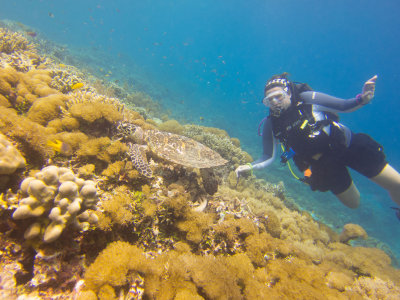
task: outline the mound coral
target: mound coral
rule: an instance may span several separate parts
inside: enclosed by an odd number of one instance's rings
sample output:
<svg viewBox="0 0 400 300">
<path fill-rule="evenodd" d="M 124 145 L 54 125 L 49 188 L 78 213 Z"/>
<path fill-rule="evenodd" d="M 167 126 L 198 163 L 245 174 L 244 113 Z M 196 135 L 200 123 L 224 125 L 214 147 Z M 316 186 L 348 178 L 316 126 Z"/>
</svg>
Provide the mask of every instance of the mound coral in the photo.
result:
<svg viewBox="0 0 400 300">
<path fill-rule="evenodd" d="M 165 122 L 164 122 L 157 127 L 162 131 L 164 131 L 174 133 L 180 135 L 183 133 L 184 129 L 184 128 L 178 121 L 174 120 L 169 120 Z"/>
<path fill-rule="evenodd" d="M 339 238 L 342 243 L 346 243 L 354 239 L 361 238 L 366 239 L 368 236 L 366 232 L 360 225 L 354 224 L 345 224 L 343 228 L 343 230 L 339 237 Z"/>
<path fill-rule="evenodd" d="M 61 112 L 61 108 L 65 107 L 64 101 L 68 98 L 61 94 L 53 94 L 48 96 L 39 98 L 36 100 L 30 108 L 27 114 L 28 118 L 37 123 L 43 125 L 47 125 L 48 122 L 58 117 Z"/>
<path fill-rule="evenodd" d="M 34 221 L 26 230 L 24 236 L 27 239 L 35 238 L 43 233 L 43 241 L 47 243 L 52 242 L 58 238 L 67 226 L 73 226 L 82 229 L 89 223 L 97 223 L 97 216 L 93 213 L 88 211 L 88 209 L 95 209 L 98 199 L 97 190 L 93 181 L 85 181 L 75 176 L 71 170 L 66 168 L 59 168 L 55 166 L 50 166 L 44 168 L 33 177 L 29 177 L 23 180 L 20 186 L 20 192 L 24 198 L 20 200 L 17 208 L 14 212 L 12 216 L 15 220 L 32 218 Z"/>
<path fill-rule="evenodd" d="M 0 131 L 2 132 L 19 144 L 19 149 L 27 161 L 31 164 L 42 164 L 44 160 L 52 155 L 53 151 L 47 145 L 48 136 L 54 132 L 34 122 L 23 116 L 17 115 L 16 111 L 10 108 L 0 107 Z"/>
<path fill-rule="evenodd" d="M 224 158 L 231 161 L 234 164 L 244 164 L 252 161 L 251 156 L 247 153 L 243 151 L 238 147 L 233 144 L 228 135 L 225 131 L 219 130 L 210 130 L 209 128 L 196 125 L 185 125 L 183 135 L 194 139 L 212 149 L 220 154 Z"/>
<path fill-rule="evenodd" d="M 25 167 L 25 159 L 6 137 L 0 133 L 0 174 L 10 174 L 14 173 L 17 169 Z"/>
</svg>

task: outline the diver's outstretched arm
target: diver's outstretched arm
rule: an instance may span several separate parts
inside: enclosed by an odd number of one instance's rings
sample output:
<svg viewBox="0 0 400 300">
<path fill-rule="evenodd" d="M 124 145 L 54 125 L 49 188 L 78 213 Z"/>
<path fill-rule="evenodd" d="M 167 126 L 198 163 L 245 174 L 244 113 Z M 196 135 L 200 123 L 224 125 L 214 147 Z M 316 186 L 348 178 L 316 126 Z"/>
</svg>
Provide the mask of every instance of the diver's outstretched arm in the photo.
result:
<svg viewBox="0 0 400 300">
<path fill-rule="evenodd" d="M 300 97 L 303 102 L 308 104 L 312 104 L 316 106 L 317 110 L 324 111 L 328 111 L 337 113 L 344 112 L 351 112 L 356 110 L 367 104 L 371 101 L 374 96 L 377 74 L 364 83 L 364 85 L 362 89 L 362 93 L 353 98 L 349 99 L 343 99 L 335 97 L 322 93 L 313 91 L 309 91 L 301 93 Z"/>
</svg>

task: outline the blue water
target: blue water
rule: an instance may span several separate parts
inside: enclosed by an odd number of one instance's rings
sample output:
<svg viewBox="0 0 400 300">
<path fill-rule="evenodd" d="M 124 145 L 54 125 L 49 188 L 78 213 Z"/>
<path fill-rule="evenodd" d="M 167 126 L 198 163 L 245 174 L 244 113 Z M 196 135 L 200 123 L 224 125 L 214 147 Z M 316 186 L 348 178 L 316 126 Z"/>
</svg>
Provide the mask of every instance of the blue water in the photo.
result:
<svg viewBox="0 0 400 300">
<path fill-rule="evenodd" d="M 400 1 L 351 0 L 323 1 L 318 0 L 288 1 L 249 0 L 245 1 L 232 0 L 172 1 L 165 0 L 117 1 L 55 1 L 8 1 L 0 0 L 0 18 L 13 20 L 31 26 L 50 39 L 87 53 L 101 51 L 113 58 L 113 64 L 107 66 L 114 72 L 110 79 L 131 79 L 134 84 L 139 72 L 148 80 L 147 85 L 140 85 L 167 109 L 171 111 L 171 116 L 183 122 L 200 123 L 200 117 L 204 118 L 202 124 L 226 129 L 231 136 L 240 138 L 243 148 L 256 158 L 261 152 L 260 141 L 257 135 L 257 124 L 268 113 L 260 103 L 264 83 L 272 74 L 288 71 L 296 81 L 308 82 L 314 89 L 348 99 L 360 92 L 363 82 L 378 73 L 376 96 L 371 104 L 355 112 L 341 115 L 341 120 L 354 131 L 368 133 L 383 145 L 389 161 L 395 168 L 400 169 L 399 137 L 400 125 L 399 118 L 400 106 L 398 92 L 400 76 L 400 18 Z M 288 171 L 277 164 L 257 174 L 273 181 L 284 180 L 290 195 L 302 194 L 296 201 L 304 208 L 312 211 L 334 227 L 339 227 L 348 222 L 358 223 L 364 227 L 370 235 L 378 238 L 391 246 L 400 258 L 400 244 L 396 239 L 400 234 L 400 224 L 389 207 L 393 205 L 386 192 L 357 175 L 353 176 L 362 194 L 362 204 L 358 210 L 347 209 L 329 194 L 313 193 L 290 177 Z"/>
</svg>

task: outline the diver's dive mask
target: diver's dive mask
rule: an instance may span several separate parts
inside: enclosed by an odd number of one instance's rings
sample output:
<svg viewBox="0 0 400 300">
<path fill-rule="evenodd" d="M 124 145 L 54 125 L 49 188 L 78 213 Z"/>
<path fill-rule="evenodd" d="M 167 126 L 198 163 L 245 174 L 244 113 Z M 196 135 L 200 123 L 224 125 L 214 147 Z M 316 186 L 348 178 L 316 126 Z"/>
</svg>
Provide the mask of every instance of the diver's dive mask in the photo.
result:
<svg viewBox="0 0 400 300">
<path fill-rule="evenodd" d="M 276 102 L 280 103 L 281 102 L 287 97 L 289 97 L 289 94 L 284 90 L 279 90 L 267 94 L 263 99 L 262 101 L 265 106 L 270 107 L 272 102 Z"/>
</svg>

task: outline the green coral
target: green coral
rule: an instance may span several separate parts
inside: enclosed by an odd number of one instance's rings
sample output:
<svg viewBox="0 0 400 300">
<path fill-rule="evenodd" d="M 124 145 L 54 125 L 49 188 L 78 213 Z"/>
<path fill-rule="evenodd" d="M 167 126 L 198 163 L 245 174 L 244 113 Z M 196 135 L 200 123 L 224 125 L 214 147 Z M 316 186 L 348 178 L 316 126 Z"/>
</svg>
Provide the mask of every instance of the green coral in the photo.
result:
<svg viewBox="0 0 400 300">
<path fill-rule="evenodd" d="M 251 156 L 232 143 L 231 139 L 223 134 L 219 134 L 211 133 L 203 127 L 196 125 L 185 125 L 183 135 L 192 138 L 197 141 L 205 145 L 213 150 L 217 152 L 224 158 L 231 161 L 234 164 L 244 164 L 252 161 Z"/>
<path fill-rule="evenodd" d="M 104 230 L 111 230 L 112 227 L 117 224 L 123 226 L 134 223 L 132 222 L 138 223 L 142 216 L 143 209 L 141 203 L 143 199 L 143 196 L 141 192 L 131 192 L 128 188 L 124 186 L 120 186 L 111 192 L 104 195 L 105 200 L 101 203 L 102 212 L 99 216 L 99 222 L 98 226 Z"/>
</svg>

